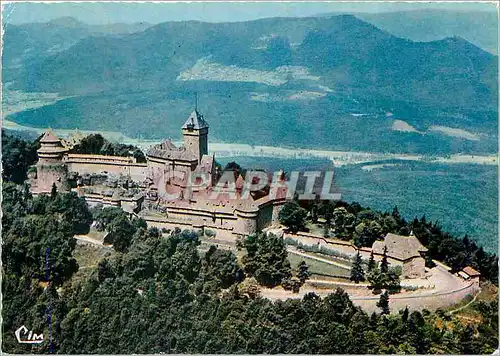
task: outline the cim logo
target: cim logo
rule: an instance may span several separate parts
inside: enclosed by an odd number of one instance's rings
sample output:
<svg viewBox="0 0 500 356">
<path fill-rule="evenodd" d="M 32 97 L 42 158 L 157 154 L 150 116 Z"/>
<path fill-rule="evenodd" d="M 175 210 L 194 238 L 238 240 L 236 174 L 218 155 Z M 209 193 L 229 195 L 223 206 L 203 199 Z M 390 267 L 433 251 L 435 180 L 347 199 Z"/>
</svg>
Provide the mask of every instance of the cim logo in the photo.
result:
<svg viewBox="0 0 500 356">
<path fill-rule="evenodd" d="M 30 344 L 39 344 L 43 342 L 44 341 L 43 334 L 37 334 L 28 329 L 23 325 L 15 331 L 15 335 L 17 340 L 19 343 Z"/>
</svg>

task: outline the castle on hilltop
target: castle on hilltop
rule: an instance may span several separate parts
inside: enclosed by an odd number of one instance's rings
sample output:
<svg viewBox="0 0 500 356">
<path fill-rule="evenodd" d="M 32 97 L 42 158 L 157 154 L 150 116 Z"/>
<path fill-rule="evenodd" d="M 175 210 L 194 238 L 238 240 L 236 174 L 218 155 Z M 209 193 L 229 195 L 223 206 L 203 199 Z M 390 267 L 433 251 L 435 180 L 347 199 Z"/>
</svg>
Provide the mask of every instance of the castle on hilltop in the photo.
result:
<svg viewBox="0 0 500 356">
<path fill-rule="evenodd" d="M 40 141 L 41 146 L 38 152 L 38 162 L 29 177 L 32 194 L 49 193 L 54 185 L 61 192 L 75 191 L 91 205 L 115 206 L 146 220 L 150 226 L 173 228 L 177 226 L 201 230 L 208 228 L 216 231 L 217 235 L 231 237 L 251 234 L 277 221 L 280 207 L 285 203 L 286 190 L 279 190 L 272 195 L 269 186 L 271 178 L 266 175 L 267 181 L 248 194 L 243 193 L 245 183 L 242 176 L 234 177 L 234 185 L 229 182 L 221 182 L 221 172 L 216 167 L 215 156 L 208 153 L 208 138 L 209 126 L 202 114 L 194 109 L 182 127 L 183 144 L 179 148 L 169 140 L 151 147 L 146 154 L 146 163 L 137 162 L 136 158 L 88 154 L 75 154 L 70 152 L 71 145 L 50 131 L 45 132 Z"/>
</svg>

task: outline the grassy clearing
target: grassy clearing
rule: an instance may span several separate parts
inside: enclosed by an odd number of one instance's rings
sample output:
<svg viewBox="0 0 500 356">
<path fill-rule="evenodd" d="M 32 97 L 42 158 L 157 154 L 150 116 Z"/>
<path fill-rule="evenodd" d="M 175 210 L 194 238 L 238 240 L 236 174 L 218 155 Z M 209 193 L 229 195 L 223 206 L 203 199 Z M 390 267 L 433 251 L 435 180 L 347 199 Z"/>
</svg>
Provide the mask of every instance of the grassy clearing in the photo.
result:
<svg viewBox="0 0 500 356">
<path fill-rule="evenodd" d="M 73 284 L 83 280 L 90 275 L 95 271 L 98 263 L 103 258 L 111 256 L 115 252 L 111 249 L 93 245 L 81 244 L 77 244 L 73 252 L 73 256 L 76 260 L 79 266 L 78 270 L 68 283 Z"/>
<path fill-rule="evenodd" d="M 309 222 L 306 225 L 307 229 L 308 228 L 310 233 L 313 234 L 323 237 L 324 231 L 324 227 L 318 224 L 314 224 Z"/>
<path fill-rule="evenodd" d="M 288 258 L 290 262 L 292 269 L 296 272 L 298 264 L 302 261 L 305 261 L 309 267 L 309 271 L 314 274 L 325 275 L 333 277 L 337 277 L 340 276 L 344 277 L 349 278 L 350 274 L 349 270 L 344 269 L 337 266 L 326 263 L 309 258 L 301 256 L 296 255 L 292 253 L 288 253 Z"/>
<path fill-rule="evenodd" d="M 350 260 L 348 260 L 341 258 L 333 256 L 320 253 L 312 252 L 307 252 L 307 254 L 312 256 L 317 257 L 328 260 L 344 265 L 349 268 L 351 267 L 351 265 Z"/>
<path fill-rule="evenodd" d="M 73 253 L 73 257 L 77 260 L 80 269 L 92 267 L 97 265 L 97 264 L 102 258 L 110 256 L 114 252 L 111 249 L 98 246 L 82 244 L 77 244 Z"/>
</svg>

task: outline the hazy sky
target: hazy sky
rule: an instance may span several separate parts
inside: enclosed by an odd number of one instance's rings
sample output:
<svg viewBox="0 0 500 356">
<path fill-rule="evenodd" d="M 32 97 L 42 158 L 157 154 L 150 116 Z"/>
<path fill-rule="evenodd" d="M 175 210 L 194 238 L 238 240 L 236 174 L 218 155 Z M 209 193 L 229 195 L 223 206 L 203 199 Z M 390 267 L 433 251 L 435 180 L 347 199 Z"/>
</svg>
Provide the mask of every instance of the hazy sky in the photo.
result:
<svg viewBox="0 0 500 356">
<path fill-rule="evenodd" d="M 172 21 L 197 20 L 211 22 L 222 22 L 243 21 L 269 17 L 290 17 L 307 16 L 330 12 L 380 12 L 422 9 L 426 8 L 465 11 L 496 11 L 496 3 L 431 3 L 427 2 L 415 3 L 391 3 L 373 2 L 369 3 L 339 2 L 234 2 L 160 3 L 107 3 L 103 2 L 57 3 L 3 3 L 2 8 L 3 21 L 8 23 L 45 22 L 59 17 L 70 16 L 90 24 L 101 24 L 121 22 L 141 22 L 156 23 Z"/>
</svg>

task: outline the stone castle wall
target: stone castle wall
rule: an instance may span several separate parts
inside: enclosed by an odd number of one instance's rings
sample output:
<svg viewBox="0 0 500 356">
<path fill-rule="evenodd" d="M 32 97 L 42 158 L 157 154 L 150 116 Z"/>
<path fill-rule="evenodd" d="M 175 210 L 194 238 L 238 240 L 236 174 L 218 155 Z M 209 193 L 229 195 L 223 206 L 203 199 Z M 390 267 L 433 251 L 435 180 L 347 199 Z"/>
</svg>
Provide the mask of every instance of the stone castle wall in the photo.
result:
<svg viewBox="0 0 500 356">
<path fill-rule="evenodd" d="M 278 209 L 280 207 L 269 204 L 260 208 L 257 220 L 257 225 L 259 230 L 261 230 L 265 228 L 270 226 L 273 222 L 273 221 L 277 221 L 278 219 L 273 220 L 273 216 L 274 208 Z"/>
<path fill-rule="evenodd" d="M 131 157 L 110 156 L 78 154 L 66 154 L 63 161 L 67 164 L 69 171 L 77 172 L 81 174 L 120 174 L 130 176 L 132 180 L 139 182 L 143 181 L 146 178 L 148 170 L 148 165 L 145 163 L 137 163 L 135 159 Z"/>
<path fill-rule="evenodd" d="M 36 184 L 33 188 L 33 193 L 50 193 L 52 189 L 52 185 L 55 184 L 58 191 L 69 191 L 69 186 L 67 180 L 68 172 L 67 167 L 63 164 L 59 163 L 49 164 L 45 163 L 43 164 L 38 164 L 36 168 Z"/>
<path fill-rule="evenodd" d="M 366 260 L 370 258 L 372 252 L 371 248 L 364 247 L 358 248 L 350 242 L 333 239 L 328 239 L 309 233 L 299 232 L 294 234 L 289 233 L 285 234 L 285 238 L 291 238 L 305 245 L 313 245 L 322 246 L 328 249 L 332 249 L 353 257 L 359 252 L 362 258 Z M 421 257 L 415 257 L 410 260 L 403 261 L 387 256 L 387 260 L 391 266 L 402 266 L 402 273 L 405 278 L 421 278 L 425 276 L 425 260 Z M 374 260 L 378 262 L 382 260 L 383 255 L 378 253 L 374 253 Z"/>
<path fill-rule="evenodd" d="M 224 239 L 228 241 L 235 241 L 235 236 L 231 227 L 225 226 L 215 226 L 209 225 L 201 226 L 194 224 L 194 225 L 189 221 L 175 221 L 167 219 L 151 217 L 142 217 L 147 223 L 149 227 L 156 227 L 160 229 L 164 228 L 168 229 L 173 230 L 177 227 L 178 228 L 190 230 L 199 231 L 206 229 L 209 229 L 215 232 L 217 239 Z"/>
<path fill-rule="evenodd" d="M 284 237 L 292 238 L 301 243 L 307 245 L 314 245 L 323 246 L 326 248 L 338 250 L 342 253 L 354 256 L 358 251 L 356 247 L 349 242 L 345 241 L 329 239 L 322 238 L 316 235 L 306 233 L 302 232 L 299 232 L 295 234 L 287 233 Z M 368 252 L 368 257 L 370 255 Z"/>
</svg>

